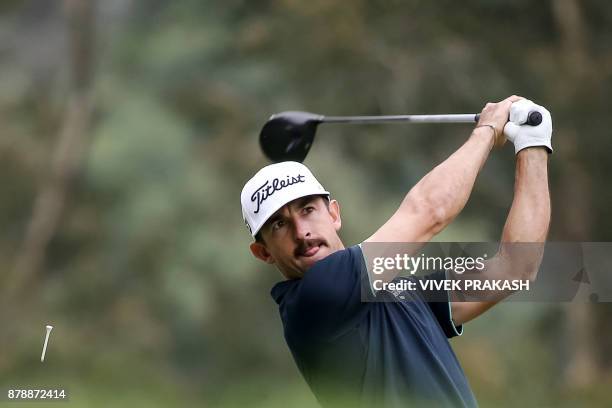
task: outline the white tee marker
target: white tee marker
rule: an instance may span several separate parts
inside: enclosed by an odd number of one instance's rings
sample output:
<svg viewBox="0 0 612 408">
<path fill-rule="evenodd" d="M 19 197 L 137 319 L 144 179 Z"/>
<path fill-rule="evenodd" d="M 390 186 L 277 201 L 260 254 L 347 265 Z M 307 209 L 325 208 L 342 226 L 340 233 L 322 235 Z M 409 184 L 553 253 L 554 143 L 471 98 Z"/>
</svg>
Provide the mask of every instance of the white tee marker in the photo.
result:
<svg viewBox="0 0 612 408">
<path fill-rule="evenodd" d="M 41 358 L 41 362 L 44 362 L 45 355 L 47 347 L 48 341 L 51 331 L 53 328 L 53 326 L 49 325 L 47 325 L 46 328 L 46 335 L 43 348 L 42 351 Z"/>
</svg>

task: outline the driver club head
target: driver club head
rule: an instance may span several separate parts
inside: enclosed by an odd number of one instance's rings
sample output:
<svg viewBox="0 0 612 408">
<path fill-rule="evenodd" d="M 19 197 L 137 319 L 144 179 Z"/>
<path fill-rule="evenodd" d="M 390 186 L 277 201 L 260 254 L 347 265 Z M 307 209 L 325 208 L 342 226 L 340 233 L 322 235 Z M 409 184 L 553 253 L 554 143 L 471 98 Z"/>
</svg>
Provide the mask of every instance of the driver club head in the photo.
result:
<svg viewBox="0 0 612 408">
<path fill-rule="evenodd" d="M 263 127 L 260 133 L 260 146 L 265 155 L 273 162 L 290 161 L 302 162 L 306 157 L 313 143 L 318 124 L 323 122 L 324 116 L 307 112 L 290 111 L 273 114 Z"/>
</svg>

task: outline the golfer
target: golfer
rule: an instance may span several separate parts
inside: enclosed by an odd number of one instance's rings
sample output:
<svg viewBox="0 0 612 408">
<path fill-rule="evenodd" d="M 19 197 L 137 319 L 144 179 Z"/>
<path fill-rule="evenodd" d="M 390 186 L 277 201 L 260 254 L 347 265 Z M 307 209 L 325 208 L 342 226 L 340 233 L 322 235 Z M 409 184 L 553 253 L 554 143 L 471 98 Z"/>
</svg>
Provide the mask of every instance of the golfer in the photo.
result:
<svg viewBox="0 0 612 408">
<path fill-rule="evenodd" d="M 398 407 L 415 406 L 477 406 L 476 399 L 447 339 L 462 333 L 462 325 L 484 313 L 498 301 L 461 302 L 445 293 L 446 303 L 429 302 L 416 296 L 407 301 L 395 296 L 395 301 L 363 302 L 361 289 L 372 282 L 360 244 L 346 248 L 338 234 L 342 224 L 339 205 L 304 165 L 296 162 L 283 162 L 266 166 L 245 184 L 241 196 L 243 217 L 254 241 L 249 248 L 255 257 L 276 267 L 285 279 L 272 288 L 271 295 L 278 304 L 286 341 L 301 373 L 322 406 Z M 407 194 L 396 212 L 364 242 L 427 242 L 454 220 L 466 204 L 478 174 L 493 147 L 507 138 L 514 144 L 516 155 L 516 172 L 513 201 L 501 237 L 501 242 L 545 242 L 550 219 L 547 162 L 551 147 L 552 121 L 546 109 L 520 97 L 512 96 L 498 103 L 488 103 L 483 109 L 478 123 L 462 146 L 418 182 Z M 540 262 L 528 268 L 503 263 L 513 262 L 498 254 L 487 261 L 488 265 L 495 264 L 506 279 L 534 279 Z M 533 109 L 539 111 L 544 119 L 539 126 L 521 125 Z M 386 291 L 377 291 L 376 296 L 390 296 Z"/>
</svg>

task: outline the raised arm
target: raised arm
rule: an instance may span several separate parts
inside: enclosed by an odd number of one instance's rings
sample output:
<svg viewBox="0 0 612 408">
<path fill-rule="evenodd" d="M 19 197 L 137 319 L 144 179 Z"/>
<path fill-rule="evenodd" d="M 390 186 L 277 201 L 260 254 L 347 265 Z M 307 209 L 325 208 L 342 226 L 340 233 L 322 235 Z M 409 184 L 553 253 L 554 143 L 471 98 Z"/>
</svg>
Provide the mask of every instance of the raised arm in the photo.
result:
<svg viewBox="0 0 612 408">
<path fill-rule="evenodd" d="M 511 279 L 534 280 L 540 265 L 551 216 L 551 208 L 548 181 L 547 164 L 549 155 L 547 150 L 552 151 L 550 143 L 552 124 L 549 112 L 545 111 L 542 129 L 523 128 L 524 132 L 535 134 L 535 138 L 527 134 L 519 134 L 521 130 L 516 128 L 511 131 L 517 153 L 514 194 L 513 202 L 502 233 L 500 249 L 497 255 L 485 263 L 486 267 L 479 279 Z M 452 302 L 453 321 L 457 324 L 462 324 L 480 315 L 512 292 L 496 293 L 495 300 L 479 302 Z M 528 106 L 525 110 L 533 108 Z"/>
<path fill-rule="evenodd" d="M 521 98 L 513 96 L 498 103 L 490 103 L 486 105 L 481 114 L 479 122 L 467 141 L 447 159 L 422 178 L 408 193 L 398 209 L 389 220 L 366 241 L 371 242 L 428 242 L 432 237 L 443 229 L 456 217 L 466 204 L 477 176 L 494 144 L 496 138 L 503 138 L 502 131 L 507 121 L 511 104 Z"/>
</svg>

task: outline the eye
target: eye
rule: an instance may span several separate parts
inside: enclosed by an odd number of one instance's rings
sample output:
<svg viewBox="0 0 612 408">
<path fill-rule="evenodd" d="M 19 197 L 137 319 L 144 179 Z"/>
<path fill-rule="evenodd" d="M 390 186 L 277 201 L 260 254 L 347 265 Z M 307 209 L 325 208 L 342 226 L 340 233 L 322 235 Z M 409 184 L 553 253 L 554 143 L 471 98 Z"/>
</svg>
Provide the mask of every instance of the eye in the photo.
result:
<svg viewBox="0 0 612 408">
<path fill-rule="evenodd" d="M 285 225 L 285 221 L 281 220 L 276 220 L 272 225 L 272 230 L 275 231 L 276 231 L 281 228 Z"/>
<path fill-rule="evenodd" d="M 315 207 L 311 205 L 308 205 L 303 208 L 303 211 L 308 214 L 309 213 L 313 212 L 315 209 Z"/>
</svg>

